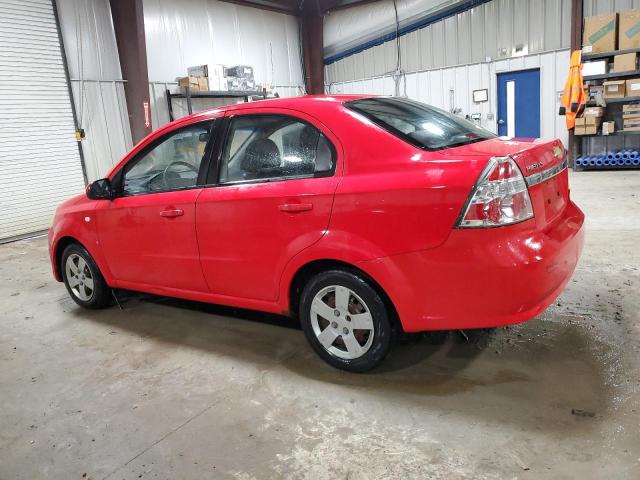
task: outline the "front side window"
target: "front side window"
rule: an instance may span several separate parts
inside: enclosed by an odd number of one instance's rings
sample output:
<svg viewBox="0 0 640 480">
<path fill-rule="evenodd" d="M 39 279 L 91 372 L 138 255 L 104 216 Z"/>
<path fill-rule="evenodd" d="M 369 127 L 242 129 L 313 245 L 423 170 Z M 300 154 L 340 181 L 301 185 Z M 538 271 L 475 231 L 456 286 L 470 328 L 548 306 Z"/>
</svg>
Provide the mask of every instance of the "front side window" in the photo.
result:
<svg viewBox="0 0 640 480">
<path fill-rule="evenodd" d="M 362 114 L 391 133 L 420 148 L 427 150 L 437 150 L 464 145 L 496 137 L 493 133 L 481 128 L 466 120 L 440 109 L 407 99 L 393 98 L 368 98 L 347 102 L 347 107 Z"/>
<path fill-rule="evenodd" d="M 247 115 L 233 118 L 229 127 L 226 144 L 223 150 L 220 172 L 220 183 L 226 183 L 242 181 L 264 180 L 330 174 L 334 171 L 335 160 L 334 149 L 328 139 L 314 126 L 290 116 L 282 115 Z"/>
<path fill-rule="evenodd" d="M 125 168 L 123 182 L 123 194 L 128 195 L 161 192 L 193 187 L 197 184 L 198 174 L 210 133 L 212 124 L 208 123 L 190 126 L 173 132 L 154 147 L 132 161 Z"/>
</svg>

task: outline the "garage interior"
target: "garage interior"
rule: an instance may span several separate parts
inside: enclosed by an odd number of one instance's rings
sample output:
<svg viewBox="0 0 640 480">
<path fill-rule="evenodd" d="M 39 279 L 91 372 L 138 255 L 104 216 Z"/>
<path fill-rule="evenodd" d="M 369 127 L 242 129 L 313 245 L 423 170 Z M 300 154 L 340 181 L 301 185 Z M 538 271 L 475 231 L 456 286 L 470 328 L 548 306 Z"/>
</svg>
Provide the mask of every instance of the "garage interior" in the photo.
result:
<svg viewBox="0 0 640 480">
<path fill-rule="evenodd" d="M 0 0 L 0 292 L 2 301 L 0 347 L 0 479 L 271 478 L 638 478 L 640 470 L 640 183 L 639 130 L 632 112 L 640 46 L 617 43 L 618 28 L 586 46 L 591 17 L 639 15 L 640 0 L 182 0 Z M 329 368 L 309 349 L 297 323 L 285 317 L 123 291 L 119 305 L 99 312 L 80 309 L 52 276 L 46 234 L 56 206 L 106 174 L 140 139 L 173 119 L 220 105 L 321 93 L 362 93 L 408 97 L 460 115 L 499 135 L 561 139 L 569 153 L 571 196 L 586 214 L 586 244 L 576 271 L 563 294 L 539 317 L 523 324 L 486 331 L 452 331 L 401 335 L 383 366 L 359 376 Z M 599 111 L 570 132 L 558 112 L 573 50 L 581 50 L 590 70 L 583 73 L 588 96 L 595 96 Z M 532 95 L 510 97 L 509 85 L 521 83 Z M 616 64 L 632 55 L 633 67 L 617 70 Z M 610 40 L 616 45 L 601 50 L 594 44 Z"/>
</svg>

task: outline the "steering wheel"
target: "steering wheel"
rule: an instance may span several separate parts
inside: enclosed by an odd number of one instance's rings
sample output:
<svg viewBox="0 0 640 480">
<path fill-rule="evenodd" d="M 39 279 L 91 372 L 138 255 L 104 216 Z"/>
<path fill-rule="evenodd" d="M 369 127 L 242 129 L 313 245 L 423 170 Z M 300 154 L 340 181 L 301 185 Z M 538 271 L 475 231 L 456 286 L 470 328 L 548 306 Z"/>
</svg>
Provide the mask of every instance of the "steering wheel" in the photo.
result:
<svg viewBox="0 0 640 480">
<path fill-rule="evenodd" d="M 162 179 L 163 183 L 167 189 L 172 189 L 171 185 L 169 185 L 168 180 L 168 174 L 173 167 L 179 166 L 186 167 L 188 171 L 192 171 L 198 175 L 198 169 L 189 163 L 184 161 L 174 161 L 167 165 L 162 174 Z"/>
</svg>

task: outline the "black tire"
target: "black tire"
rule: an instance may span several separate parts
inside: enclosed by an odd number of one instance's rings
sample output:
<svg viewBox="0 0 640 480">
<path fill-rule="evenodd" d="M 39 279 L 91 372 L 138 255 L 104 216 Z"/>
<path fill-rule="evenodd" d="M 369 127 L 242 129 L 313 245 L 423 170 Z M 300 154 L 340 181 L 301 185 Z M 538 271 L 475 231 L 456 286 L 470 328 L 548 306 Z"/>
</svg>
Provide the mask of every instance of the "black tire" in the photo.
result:
<svg viewBox="0 0 640 480">
<path fill-rule="evenodd" d="M 80 306 L 90 309 L 100 309 L 105 308 L 111 305 L 113 300 L 112 289 L 108 286 L 97 265 L 86 249 L 80 244 L 74 243 L 67 246 L 62 253 L 60 269 L 64 283 L 72 299 Z M 71 275 L 68 272 L 67 263 L 70 257 L 72 257 L 72 262 L 77 259 L 85 260 L 83 265 L 80 261 L 81 268 L 78 268 L 76 262 L 76 273 L 70 271 Z M 86 280 L 93 280 L 93 289 L 89 292 L 88 282 L 85 287 Z"/>
<path fill-rule="evenodd" d="M 380 296 L 365 279 L 352 272 L 340 270 L 330 270 L 316 275 L 308 281 L 301 294 L 299 316 L 304 333 L 311 346 L 321 358 L 333 367 L 355 373 L 361 373 L 372 369 L 381 363 L 390 350 L 392 334 L 392 327 L 388 312 Z M 337 311 L 337 289 L 333 289 L 333 306 L 331 306 L 332 287 L 345 287 L 351 291 L 347 294 L 348 310 L 358 308 L 363 313 L 370 313 L 367 322 L 373 326 L 372 331 L 355 328 L 349 329 L 351 319 L 349 314 Z M 312 312 L 312 304 L 317 295 L 325 295 L 322 307 L 334 308 L 333 313 L 330 309 L 325 317 Z M 356 339 L 359 335 L 358 344 L 365 352 L 356 358 L 342 358 L 341 355 L 350 355 L 347 341 L 353 346 L 351 335 Z M 318 338 L 330 327 L 335 328 L 326 338 L 325 343 L 334 342 L 325 348 Z M 330 339 L 337 332 L 341 332 L 334 340 Z M 326 319 L 332 312 L 335 318 Z M 335 326 L 334 320 L 341 323 Z M 356 314 L 350 313 L 354 319 Z"/>
</svg>

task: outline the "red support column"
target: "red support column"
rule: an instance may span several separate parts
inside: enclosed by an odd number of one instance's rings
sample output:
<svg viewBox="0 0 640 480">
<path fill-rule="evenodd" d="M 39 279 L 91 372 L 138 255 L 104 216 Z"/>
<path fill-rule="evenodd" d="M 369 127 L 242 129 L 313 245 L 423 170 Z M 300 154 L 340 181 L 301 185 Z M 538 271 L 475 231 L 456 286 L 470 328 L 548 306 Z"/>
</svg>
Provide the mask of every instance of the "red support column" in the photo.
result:
<svg viewBox="0 0 640 480">
<path fill-rule="evenodd" d="M 126 80 L 125 87 L 125 94 L 133 143 L 136 143 L 152 131 L 149 92 L 149 86 L 143 12 L 143 0 L 110 0 L 111 11 L 123 78 Z"/>
</svg>

